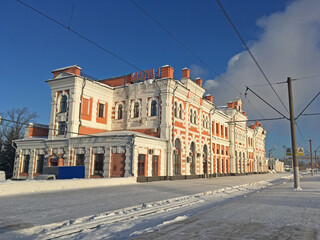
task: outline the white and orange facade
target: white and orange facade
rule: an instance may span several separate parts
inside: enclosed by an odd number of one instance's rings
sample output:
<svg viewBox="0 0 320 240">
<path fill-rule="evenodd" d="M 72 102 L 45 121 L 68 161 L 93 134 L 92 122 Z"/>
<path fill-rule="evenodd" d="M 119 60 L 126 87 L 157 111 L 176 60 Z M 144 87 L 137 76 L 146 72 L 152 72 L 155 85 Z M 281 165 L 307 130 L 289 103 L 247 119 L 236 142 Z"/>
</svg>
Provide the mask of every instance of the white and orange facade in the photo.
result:
<svg viewBox="0 0 320 240">
<path fill-rule="evenodd" d="M 59 69 L 53 71 L 53 78 L 46 81 L 51 89 L 51 112 L 49 126 L 32 124 L 26 130 L 25 138 L 16 141 L 17 151 L 14 172 L 14 177 L 19 179 L 26 178 L 31 179 L 41 173 L 42 166 L 68 166 L 85 165 L 85 178 L 110 177 L 138 177 L 151 180 L 164 179 L 194 178 L 204 176 L 220 176 L 234 174 L 261 173 L 267 171 L 264 154 L 264 146 L 265 132 L 259 123 L 248 127 L 246 114 L 242 111 L 240 98 L 223 109 L 216 108 L 210 95 L 203 96 L 206 90 L 202 87 L 202 79 L 198 78 L 194 81 L 190 78 L 190 70 L 186 68 L 182 70 L 181 80 L 174 79 L 174 69 L 167 65 L 156 70 L 150 70 L 103 80 L 91 80 L 81 75 L 81 68 L 76 65 Z"/>
</svg>

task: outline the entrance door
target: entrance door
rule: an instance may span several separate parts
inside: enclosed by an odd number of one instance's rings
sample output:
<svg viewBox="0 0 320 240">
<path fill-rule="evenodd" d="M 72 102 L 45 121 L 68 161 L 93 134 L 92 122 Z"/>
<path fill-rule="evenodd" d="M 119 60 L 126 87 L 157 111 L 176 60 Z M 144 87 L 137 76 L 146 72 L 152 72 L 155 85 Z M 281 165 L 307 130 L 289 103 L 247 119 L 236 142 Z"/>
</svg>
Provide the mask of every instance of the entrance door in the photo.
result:
<svg viewBox="0 0 320 240">
<path fill-rule="evenodd" d="M 111 176 L 109 177 L 124 177 L 125 171 L 125 153 L 112 153 L 111 162 Z"/>
</svg>

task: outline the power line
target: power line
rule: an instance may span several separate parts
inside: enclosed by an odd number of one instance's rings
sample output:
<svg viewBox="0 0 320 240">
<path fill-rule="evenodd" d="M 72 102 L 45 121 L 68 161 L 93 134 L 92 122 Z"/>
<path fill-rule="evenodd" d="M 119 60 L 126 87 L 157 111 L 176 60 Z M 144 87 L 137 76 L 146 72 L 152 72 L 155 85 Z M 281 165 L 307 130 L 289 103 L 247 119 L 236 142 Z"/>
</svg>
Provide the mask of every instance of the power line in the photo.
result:
<svg viewBox="0 0 320 240">
<path fill-rule="evenodd" d="M 267 121 L 278 120 L 282 120 L 286 118 L 284 117 L 280 117 L 276 118 L 267 118 L 257 119 L 249 120 L 245 120 L 231 121 L 226 123 L 229 123 L 241 122 L 245 122 L 260 121 Z"/>
<path fill-rule="evenodd" d="M 269 84 L 262 84 L 258 85 L 252 85 L 248 87 L 252 87 L 250 88 L 254 87 L 268 86 L 269 86 Z M 272 85 L 275 85 L 284 84 L 288 82 L 278 82 L 276 83 L 272 83 Z"/>
<path fill-rule="evenodd" d="M 41 15 L 47 18 L 53 22 L 66 29 L 70 31 L 74 34 L 87 41 L 97 47 L 111 55 L 126 63 L 136 69 L 140 71 L 142 71 L 143 70 L 128 61 L 121 57 L 109 50 L 100 45 L 92 40 L 89 39 L 83 35 L 67 26 L 55 19 L 36 9 L 29 5 L 25 3 L 20 0 L 16 0 L 20 3 L 36 12 Z"/>
<path fill-rule="evenodd" d="M 173 39 L 180 45 L 189 52 L 189 53 L 200 61 L 200 65 L 201 63 L 203 64 L 208 68 L 220 79 L 226 83 L 233 89 L 240 94 L 240 96 L 244 95 L 235 87 L 228 81 L 222 77 L 213 69 L 212 69 L 210 65 L 208 64 L 199 56 L 188 47 L 179 39 L 174 35 L 158 21 L 141 6 L 133 0 L 129 0 L 139 9 L 149 18 L 157 25 L 163 30 Z M 261 118 L 265 118 L 262 115 L 254 106 L 249 100 L 250 99 L 245 98 L 252 107 L 259 115 Z"/>
<path fill-rule="evenodd" d="M 254 111 L 258 113 L 258 114 L 261 118 L 265 118 L 258 110 L 258 108 L 257 110 L 252 102 L 251 104 L 251 102 L 247 97 L 246 95 L 245 98 L 246 99 L 249 104 L 250 102 L 251 107 L 255 110 Z"/>
<path fill-rule="evenodd" d="M 289 119 L 274 107 L 265 100 L 252 90 L 248 87 L 246 85 L 246 91 L 245 95 L 246 95 L 248 90 L 249 90 L 256 96 L 269 106 L 282 116 L 288 120 L 289 120 Z"/>
<path fill-rule="evenodd" d="M 194 52 L 188 47 L 180 40 L 166 28 L 150 14 L 142 7 L 137 3 L 133 0 L 129 0 L 139 9 L 149 18 L 157 25 L 163 30 L 173 39 L 180 45 L 185 49 L 192 55 L 196 58 L 210 70 L 220 79 L 224 81 L 226 83 L 237 92 L 241 94 L 241 92 L 228 81 L 222 77 L 208 64 Z"/>
<path fill-rule="evenodd" d="M 318 96 L 320 93 L 319 91 L 318 93 L 307 105 L 295 119 L 296 121 L 300 116 L 309 106 Z"/>
<path fill-rule="evenodd" d="M 318 77 L 318 74 L 317 76 L 309 77 L 301 78 L 297 78 L 291 80 L 293 81 L 299 81 L 307 79 L 311 79 L 315 77 Z M 262 84 L 258 85 L 252 85 L 248 87 L 258 87 L 265 86 L 269 86 L 269 84 Z M 284 84 L 288 83 L 285 81 L 284 82 L 280 82 L 272 83 L 272 85 L 277 85 Z"/>
<path fill-rule="evenodd" d="M 320 75 L 314 75 L 312 76 L 304 77 L 293 79 L 294 80 L 301 80 L 306 79 L 319 78 L 320 76 Z"/>
<path fill-rule="evenodd" d="M 68 26 L 69 28 L 72 20 L 74 8 L 75 2 L 75 0 L 73 0 L 73 3 L 70 16 Z"/>
<path fill-rule="evenodd" d="M 300 129 L 300 127 L 299 127 L 297 122 L 295 122 L 295 124 L 301 137 L 304 142 L 306 142 L 305 138 L 303 137 L 302 132 Z"/>
<path fill-rule="evenodd" d="M 307 116 L 320 115 L 320 113 L 309 113 L 305 114 L 300 114 L 303 116 Z"/>
<path fill-rule="evenodd" d="M 228 20 L 234 30 L 242 43 L 255 63 L 262 74 L 263 76 L 266 80 L 281 103 L 287 112 L 289 113 L 288 109 L 286 107 L 281 99 L 273 87 L 271 83 L 264 72 L 254 56 L 250 50 L 242 37 L 240 33 L 232 21 L 230 17 L 224 8 L 220 1 L 221 0 L 216 0 L 219 6 Z"/>
</svg>

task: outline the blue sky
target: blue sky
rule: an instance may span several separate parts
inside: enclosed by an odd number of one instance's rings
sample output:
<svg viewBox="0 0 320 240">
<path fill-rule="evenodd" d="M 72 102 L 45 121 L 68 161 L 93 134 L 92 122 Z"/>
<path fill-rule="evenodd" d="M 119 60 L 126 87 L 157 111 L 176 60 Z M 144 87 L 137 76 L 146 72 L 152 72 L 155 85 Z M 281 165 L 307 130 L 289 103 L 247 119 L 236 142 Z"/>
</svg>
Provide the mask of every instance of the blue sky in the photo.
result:
<svg viewBox="0 0 320 240">
<path fill-rule="evenodd" d="M 26 7 L 16 1 L 4 0 L 0 9 L 0 21 L 1 39 L 0 64 L 1 80 L 0 99 L 1 103 L 0 112 L 16 107 L 27 106 L 38 113 L 39 117 L 36 121 L 45 124 L 49 122 L 51 96 L 49 87 L 44 81 L 51 78 L 53 69 L 75 64 L 81 65 L 83 72 L 98 78 L 107 78 L 137 71 L 133 67 L 108 54 Z M 128 0 L 89 1 L 81 0 L 35 0 L 29 1 L 25 0 L 26 3 L 59 21 L 125 59 L 141 69 L 156 68 L 168 64 L 175 68 L 175 78 L 180 79 L 182 67 L 190 67 L 193 77 L 201 76 L 205 81 L 209 92 L 213 94 L 217 106 L 240 96 L 202 63 L 183 48 L 133 4 Z M 224 0 L 221 1 L 264 70 L 272 82 L 285 81 L 287 76 L 298 77 L 306 77 L 320 74 L 320 52 L 319 48 L 320 30 L 320 6 L 318 0 L 283 1 L 273 0 L 265 1 L 243 0 L 236 1 Z M 135 0 L 142 7 L 220 75 L 243 93 L 246 85 L 253 85 L 266 83 L 250 58 L 215 1 L 210 0 L 142 1 Z M 268 133 L 266 151 L 274 145 L 278 146 L 273 155 L 282 157 L 284 152 L 282 146 L 290 146 L 289 122 L 284 120 L 276 122 L 262 122 Z M 294 88 L 296 111 L 296 116 L 319 90 L 319 78 L 312 78 L 305 81 L 296 81 Z M 301 117 L 298 122 L 303 138 L 297 132 L 298 144 L 309 149 L 306 139 L 313 139 L 315 149 L 320 144 L 318 123 L 319 116 Z M 244 99 L 244 107 L 251 119 L 258 118 L 262 115 L 267 118 L 280 116 L 252 95 L 248 94 L 249 103 Z M 253 88 L 282 112 L 288 115 L 274 94 L 266 87 Z M 277 85 L 276 89 L 286 105 L 287 103 L 286 84 Z M 305 112 L 319 112 L 319 98 Z M 73 4 L 74 8 L 71 22 L 70 17 Z M 254 109 L 259 109 L 260 115 Z"/>
</svg>

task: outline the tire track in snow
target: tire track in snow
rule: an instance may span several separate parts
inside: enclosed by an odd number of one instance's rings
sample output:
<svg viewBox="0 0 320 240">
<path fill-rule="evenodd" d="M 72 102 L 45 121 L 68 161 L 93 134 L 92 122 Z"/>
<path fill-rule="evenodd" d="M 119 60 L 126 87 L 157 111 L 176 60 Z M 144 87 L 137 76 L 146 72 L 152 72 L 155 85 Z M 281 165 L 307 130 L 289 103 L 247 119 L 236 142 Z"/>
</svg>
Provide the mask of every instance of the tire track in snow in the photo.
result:
<svg viewBox="0 0 320 240">
<path fill-rule="evenodd" d="M 176 209 L 184 209 L 214 201 L 221 201 L 254 192 L 272 185 L 267 181 L 262 181 L 260 182 L 247 184 L 231 187 L 227 187 L 211 191 L 164 200 L 151 203 L 145 203 L 138 205 L 108 212 L 101 214 L 84 217 L 73 220 L 65 221 L 61 223 L 49 224 L 32 228 L 39 239 L 55 239 L 65 237 L 71 237 L 82 232 L 92 230 L 119 222 L 123 223 L 145 217 L 175 210 Z"/>
</svg>

